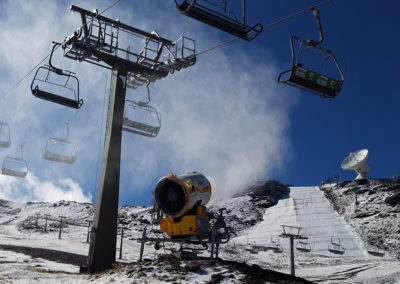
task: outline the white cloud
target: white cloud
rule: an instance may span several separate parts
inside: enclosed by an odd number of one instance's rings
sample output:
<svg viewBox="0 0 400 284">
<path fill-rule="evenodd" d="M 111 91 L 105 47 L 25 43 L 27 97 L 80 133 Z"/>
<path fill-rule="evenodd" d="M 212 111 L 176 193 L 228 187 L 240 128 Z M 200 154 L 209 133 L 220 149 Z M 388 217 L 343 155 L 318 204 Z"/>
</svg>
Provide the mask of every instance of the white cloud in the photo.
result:
<svg viewBox="0 0 400 284">
<path fill-rule="evenodd" d="M 14 196 L 16 196 L 19 194 L 15 194 L 15 189 L 17 188 L 18 184 L 17 178 L 13 178 L 11 177 L 9 178 L 3 175 L 0 175 L 0 199 L 11 200 L 18 200 L 18 198 L 14 198 Z"/>
<path fill-rule="evenodd" d="M 173 75 L 167 80 L 154 84 L 154 104 L 158 105 L 163 117 L 163 125 L 159 136 L 154 143 L 136 146 L 132 154 L 136 161 L 141 161 L 140 166 L 129 165 L 135 169 L 147 167 L 148 172 L 160 172 L 156 169 L 167 168 L 163 174 L 167 175 L 172 169 L 177 174 L 189 171 L 198 171 L 210 178 L 214 189 L 214 196 L 219 197 L 231 194 L 247 184 L 261 178 L 268 178 L 272 172 L 281 169 L 285 159 L 289 159 L 290 141 L 287 134 L 289 123 L 289 111 L 297 99 L 281 92 L 275 81 L 276 70 L 274 64 L 253 62 L 242 57 L 220 51 L 212 53 L 206 58 L 200 58 L 196 65 L 182 72 Z M 156 152 L 158 163 L 154 165 L 153 159 L 146 160 L 150 153 Z M 132 144 L 138 139 L 128 138 Z M 233 64 L 231 58 L 237 58 Z"/>
<path fill-rule="evenodd" d="M 82 202 L 92 202 L 92 197 L 90 194 L 86 195 L 83 192 L 82 188 L 70 178 L 62 179 L 58 179 L 57 184 L 47 181 L 41 181 L 34 173 L 30 172 L 25 179 L 21 179 L 2 175 L 0 175 L 0 199 L 3 199 L 22 202 L 25 201 L 52 202 L 56 202 L 62 200 Z"/>
<path fill-rule="evenodd" d="M 151 196 L 150 192 L 157 180 L 173 171 L 178 174 L 194 170 L 201 172 L 211 179 L 216 196 L 237 190 L 240 186 L 259 178 L 267 178 L 275 171 L 281 168 L 284 160 L 289 158 L 290 141 L 287 133 L 289 126 L 289 111 L 297 98 L 284 93 L 276 84 L 277 70 L 273 58 L 264 47 L 258 47 L 256 41 L 244 46 L 237 42 L 233 44 L 200 56 L 194 66 L 177 72 L 155 83 L 152 87 L 152 105 L 161 111 L 163 124 L 159 135 L 155 140 L 124 133 L 121 172 L 121 192 L 135 201 L 132 196 Z M 104 94 L 108 94 L 110 73 L 86 63 L 76 63 L 58 56 L 59 66 L 76 72 L 80 80 L 81 94 L 85 105 L 78 111 L 37 99 L 31 95 L 29 88 L 33 73 L 0 103 L 0 120 L 10 124 L 13 145 L 8 149 L 0 149 L 0 158 L 17 153 L 16 144 L 24 143 L 24 157 L 28 162 L 31 172 L 24 183 L 0 176 L 0 194 L 4 197 L 38 200 L 74 199 L 86 202 L 95 188 L 98 149 L 103 153 L 103 137 L 99 138 Z M 25 5 L 26 0 L 10 1 L 0 2 L 1 14 L 0 24 L 4 27 L 0 32 L 0 36 L 8 43 L 0 46 L 0 83 L 2 90 L 6 90 L 50 51 L 52 40 L 59 41 L 80 26 L 80 17 L 75 13 L 69 12 L 65 2 L 51 1 L 34 1 L 35 5 Z M 107 16 L 149 31 L 156 29 L 162 36 L 174 40 L 183 35 L 196 38 L 198 51 L 221 42 L 215 30 L 179 14 L 171 4 L 149 1 L 136 1 L 134 7 L 128 0 L 122 2 L 106 12 Z M 70 126 L 70 138 L 77 148 L 77 159 L 72 166 L 45 161 L 41 158 L 47 137 L 64 135 L 62 121 L 68 121 Z M 77 5 L 89 10 L 96 8 L 100 10 L 111 3 L 105 1 L 78 1 Z M 252 53 L 260 53 L 256 60 Z M 132 47 L 140 50 L 141 46 Z M 121 202 L 127 204 L 130 200 Z"/>
</svg>

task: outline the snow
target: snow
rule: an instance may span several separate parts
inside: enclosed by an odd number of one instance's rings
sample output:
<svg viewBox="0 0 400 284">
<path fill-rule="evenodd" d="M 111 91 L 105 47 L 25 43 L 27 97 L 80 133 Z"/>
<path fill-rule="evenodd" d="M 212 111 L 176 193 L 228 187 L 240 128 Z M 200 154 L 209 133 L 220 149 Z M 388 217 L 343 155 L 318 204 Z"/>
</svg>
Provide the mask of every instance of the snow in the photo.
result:
<svg viewBox="0 0 400 284">
<path fill-rule="evenodd" d="M 198 270 L 194 272 L 186 271 L 187 262 L 169 260 L 161 261 L 165 254 L 163 249 L 156 251 L 151 243 L 146 244 L 144 252 L 144 261 L 138 264 L 140 245 L 135 239 L 140 237 L 145 226 L 151 235 L 157 236 L 157 226 L 151 225 L 149 207 L 120 207 L 119 222 L 125 226 L 122 259 L 118 259 L 120 246 L 120 235 L 117 239 L 116 257 L 119 264 L 112 270 L 93 275 L 80 273 L 76 259 L 83 259 L 87 256 L 89 245 L 86 241 L 88 229 L 87 224 L 93 217 L 93 206 L 90 204 L 62 201 L 55 203 L 19 203 L 0 200 L 0 283 L 85 283 L 89 282 L 102 283 L 165 283 L 170 282 L 195 283 L 206 283 L 216 276 L 223 280 L 219 283 L 239 283 L 247 277 L 239 270 L 233 270 L 231 265 L 218 262 L 202 261 L 193 264 L 198 266 Z M 219 208 L 226 207 L 229 213 L 228 225 L 236 227 L 237 234 L 229 243 L 220 247 L 220 258 L 250 265 L 255 264 L 265 269 L 270 269 L 286 273 L 290 272 L 289 251 L 289 239 L 280 237 L 283 225 L 302 227 L 301 234 L 308 237 L 311 251 L 307 252 L 295 249 L 296 275 L 311 281 L 330 283 L 400 283 L 400 262 L 387 252 L 383 258 L 368 254 L 364 239 L 345 217 L 339 214 L 318 187 L 292 187 L 286 196 L 283 191 L 276 205 L 266 208 L 247 194 L 210 202 L 210 210 L 214 212 Z M 327 250 L 333 237 L 345 250 L 344 254 L 335 254 Z M 65 226 L 59 239 L 59 216 L 65 216 Z M 47 233 L 44 229 L 45 214 L 49 214 Z M 211 252 L 205 251 L 202 256 L 208 258 Z M 75 259 L 74 261 L 62 261 L 55 258 L 68 259 Z M 36 213 L 40 214 L 36 228 Z M 278 250 L 277 241 L 280 245 Z"/>
<path fill-rule="evenodd" d="M 309 238 L 309 242 L 313 253 L 321 255 L 332 256 L 332 253 L 328 251 L 328 247 L 331 242 L 332 236 L 336 241 L 339 237 L 341 245 L 345 248 L 344 257 L 367 256 L 365 249 L 361 247 L 360 243 L 356 236 L 330 205 L 329 201 L 325 198 L 323 192 L 317 187 L 291 187 L 289 198 L 280 200 L 277 205 L 269 208 L 265 211 L 262 222 L 255 226 L 246 233 L 233 240 L 239 243 L 245 243 L 249 238 L 258 245 L 266 245 L 266 242 L 270 240 L 269 236 L 276 237 L 283 233 L 282 225 L 296 226 L 301 228 L 300 233 Z M 289 249 L 289 241 L 281 241 L 283 248 Z"/>
<path fill-rule="evenodd" d="M 393 257 L 400 258 L 400 184 L 389 180 L 370 180 L 364 184 L 359 184 L 356 182 L 344 182 L 334 185 L 321 187 L 337 211 L 355 231 L 370 250 L 377 250 Z"/>
<path fill-rule="evenodd" d="M 262 248 L 272 247 L 271 240 L 276 240 L 283 232 L 282 225 L 297 226 L 301 228 L 301 234 L 309 237 L 309 242 L 311 246 L 311 252 L 303 252 L 295 249 L 296 275 L 313 281 L 347 279 L 350 275 L 357 274 L 352 281 L 365 281 L 369 277 L 374 279 L 379 275 L 378 270 L 383 269 L 387 274 L 395 273 L 397 279 L 400 279 L 400 265 L 394 260 L 388 257 L 376 262 L 376 257 L 369 254 L 360 237 L 334 209 L 325 197 L 324 192 L 317 187 L 292 187 L 288 198 L 279 200 L 277 205 L 266 209 L 262 221 L 239 236 L 231 240 L 236 246 Z M 289 268 L 289 253 L 290 247 L 289 239 L 280 238 L 280 244 L 283 252 L 278 254 L 271 251 L 244 256 L 252 263 L 262 263 L 267 267 L 272 267 L 278 270 L 287 272 Z M 327 249 L 333 236 L 333 242 L 339 240 L 345 251 L 343 255 L 334 254 Z"/>
</svg>

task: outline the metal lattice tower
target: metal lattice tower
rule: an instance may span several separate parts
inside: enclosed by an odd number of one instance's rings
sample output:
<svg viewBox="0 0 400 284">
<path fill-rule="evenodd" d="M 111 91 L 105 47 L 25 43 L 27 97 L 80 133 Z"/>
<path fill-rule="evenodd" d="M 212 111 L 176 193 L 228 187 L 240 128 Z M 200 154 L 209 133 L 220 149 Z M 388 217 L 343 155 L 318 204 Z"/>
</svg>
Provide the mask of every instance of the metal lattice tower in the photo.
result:
<svg viewBox="0 0 400 284">
<path fill-rule="evenodd" d="M 175 41 L 171 41 L 161 37 L 154 31 L 150 33 L 122 23 L 118 20 L 113 20 L 98 14 L 97 10 L 92 12 L 72 5 L 69 10 L 80 13 L 82 23 L 82 27 L 69 36 L 65 38 L 61 46 L 66 57 L 79 62 L 84 61 L 112 70 L 111 88 L 102 169 L 99 185 L 88 259 L 88 270 L 92 272 L 108 268 L 115 262 L 117 227 L 119 188 L 121 147 L 123 116 L 125 101 L 126 88 L 136 88 L 165 77 L 169 74 L 192 65 L 196 62 L 195 51 L 195 41 L 186 37 L 182 37 Z M 136 52 L 132 47 L 140 47 Z"/>
<path fill-rule="evenodd" d="M 75 6 L 71 5 L 70 9 L 81 14 L 82 23 L 82 27 L 69 36 L 65 38 L 62 47 L 64 50 L 64 56 L 71 59 L 79 61 L 84 61 L 110 69 L 117 64 L 126 66 L 127 72 L 127 87 L 136 88 L 149 82 L 153 82 L 167 76 L 169 74 L 192 65 L 196 62 L 195 51 L 196 43 L 192 39 L 185 37 L 180 38 L 174 42 L 159 36 L 157 32 L 153 31 L 150 33 L 122 23 L 118 20 L 113 20 L 97 14 L 97 12 L 91 12 Z M 133 50 L 130 46 L 140 46 L 138 51 Z"/>
</svg>

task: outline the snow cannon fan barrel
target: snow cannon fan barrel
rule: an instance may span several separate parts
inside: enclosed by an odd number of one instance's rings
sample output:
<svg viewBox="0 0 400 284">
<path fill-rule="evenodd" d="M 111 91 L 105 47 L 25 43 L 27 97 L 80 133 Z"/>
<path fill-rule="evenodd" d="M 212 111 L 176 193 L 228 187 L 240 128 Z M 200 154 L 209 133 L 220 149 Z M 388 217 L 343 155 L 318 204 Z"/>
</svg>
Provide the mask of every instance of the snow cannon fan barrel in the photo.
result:
<svg viewBox="0 0 400 284">
<path fill-rule="evenodd" d="M 203 205 L 207 204 L 211 196 L 211 185 L 207 178 L 201 174 L 196 172 L 177 176 L 173 175 L 164 177 L 157 182 L 154 193 L 156 202 L 159 208 L 166 216 L 174 218 L 180 217 L 190 210 L 196 205 Z"/>
<path fill-rule="evenodd" d="M 178 237 L 191 236 L 204 237 L 208 235 L 209 227 L 209 221 L 206 208 L 204 207 L 210 200 L 212 190 L 209 180 L 203 175 L 199 173 L 194 172 L 181 175 L 172 175 L 161 178 L 156 184 L 154 192 L 154 199 L 160 211 L 167 217 L 161 220 L 160 225 L 160 229 L 172 237 Z"/>
<path fill-rule="evenodd" d="M 370 168 L 367 163 L 367 158 L 368 160 L 369 153 L 368 149 L 362 149 L 352 153 L 351 153 L 343 160 L 341 165 L 342 169 L 347 170 L 355 170 L 358 174 L 355 180 L 364 179 L 368 179 L 368 178 L 367 174 L 370 169 Z"/>
</svg>

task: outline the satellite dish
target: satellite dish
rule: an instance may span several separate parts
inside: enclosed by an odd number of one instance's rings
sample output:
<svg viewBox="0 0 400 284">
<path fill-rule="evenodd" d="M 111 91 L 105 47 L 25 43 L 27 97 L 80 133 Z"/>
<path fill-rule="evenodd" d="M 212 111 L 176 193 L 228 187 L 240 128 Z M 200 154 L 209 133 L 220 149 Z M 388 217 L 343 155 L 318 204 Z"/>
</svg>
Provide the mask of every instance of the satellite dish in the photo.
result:
<svg viewBox="0 0 400 284">
<path fill-rule="evenodd" d="M 367 173 L 370 169 L 370 168 L 367 163 L 367 159 L 369 154 L 368 149 L 362 149 L 350 154 L 343 160 L 343 161 L 341 165 L 342 169 L 347 170 L 355 170 L 358 174 L 355 180 L 362 179 L 368 179 Z"/>
</svg>

